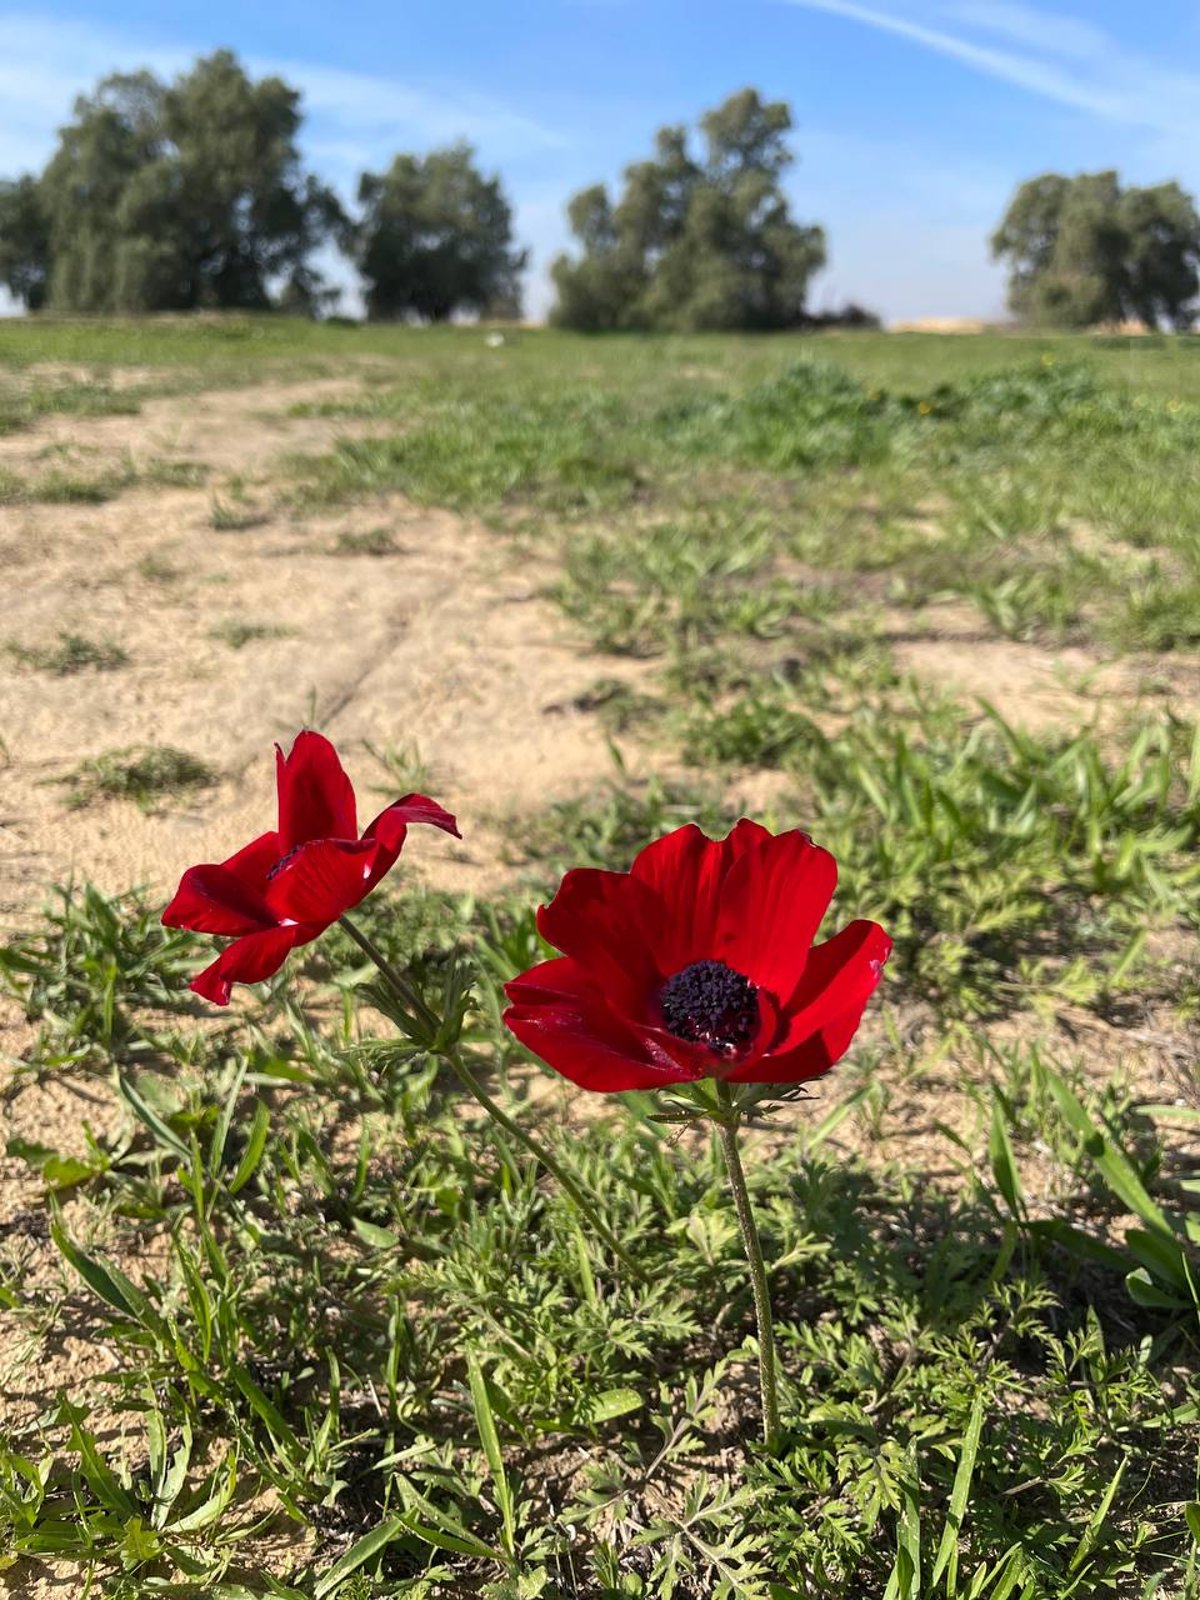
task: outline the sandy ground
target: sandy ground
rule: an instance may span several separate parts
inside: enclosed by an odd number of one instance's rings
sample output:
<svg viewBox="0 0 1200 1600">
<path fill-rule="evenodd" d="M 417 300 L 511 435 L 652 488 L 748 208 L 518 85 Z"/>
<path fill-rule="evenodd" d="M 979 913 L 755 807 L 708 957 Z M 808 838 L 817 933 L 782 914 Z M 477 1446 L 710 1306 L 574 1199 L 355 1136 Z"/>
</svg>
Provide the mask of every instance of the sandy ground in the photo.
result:
<svg viewBox="0 0 1200 1600">
<path fill-rule="evenodd" d="M 429 835 L 413 853 L 440 885 L 476 889 L 491 885 L 503 818 L 583 787 L 612 771 L 604 733 L 572 704 L 600 675 L 637 677 L 642 668 L 593 657 L 539 592 L 547 572 L 480 527 L 383 497 L 335 516 L 301 518 L 285 510 L 271 472 L 281 455 L 330 443 L 336 431 L 327 422 L 285 416 L 293 400 L 339 387 L 320 384 L 155 401 L 139 417 L 52 422 L 0 443 L 0 468 L 28 470 L 48 445 L 95 453 L 203 463 L 214 474 L 203 489 L 135 488 L 100 506 L 28 505 L 0 510 L 0 569 L 8 579 L 0 641 L 39 650 L 69 632 L 117 642 L 131 658 L 123 669 L 55 677 L 0 655 L 0 925 L 14 926 L 51 882 L 73 874 L 114 890 L 141 883 L 153 894 L 168 894 L 184 865 L 224 855 L 269 822 L 272 811 L 272 745 L 311 721 L 335 740 L 364 795 L 362 811 L 394 794 L 397 782 L 367 749 L 403 751 L 426 769 L 418 778 L 462 819 L 464 845 Z M 213 789 L 145 811 L 122 799 L 69 810 L 61 780 L 85 758 L 146 744 L 175 747 L 203 759 L 220 774 Z M 211 505 L 232 472 L 262 520 L 240 529 L 214 530 Z M 392 533 L 395 553 L 377 557 L 336 553 L 338 537 L 382 530 Z M 231 624 L 275 630 L 236 649 L 213 632 Z"/>
<path fill-rule="evenodd" d="M 356 380 L 261 386 L 148 401 L 139 415 L 84 419 L 55 416 L 0 441 L 0 473 L 196 464 L 209 473 L 203 488 L 133 487 L 103 505 L 28 504 L 0 509 L 0 930 L 20 924 L 50 884 L 75 874 L 114 890 L 137 884 L 165 896 L 184 865 L 221 856 L 264 826 L 271 813 L 272 745 L 311 721 L 336 741 L 364 795 L 363 810 L 395 792 L 395 778 L 367 749 L 404 751 L 426 786 L 462 819 L 465 843 L 424 838 L 418 859 L 437 884 L 466 890 L 494 888 L 506 819 L 607 777 L 613 769 L 603 730 L 573 702 L 600 677 L 640 681 L 648 670 L 639 663 L 595 655 L 542 593 L 550 576 L 543 552 L 525 556 L 482 527 L 383 496 L 327 516 L 300 516 L 288 508 L 281 462 L 290 454 L 328 448 L 347 423 L 287 414 L 293 403 L 354 393 Z M 1128 711 L 1144 694 L 1137 667 L 1098 664 L 1081 650 L 1050 650 L 983 636 L 969 607 L 932 607 L 915 634 L 911 612 L 887 618 L 886 635 L 900 667 L 967 697 L 987 696 L 1004 715 L 1028 726 L 1079 725 L 1100 711 Z M 219 774 L 214 787 L 145 811 L 122 799 L 70 810 L 62 780 L 83 760 L 138 745 L 172 746 L 202 759 Z M 23 665 L 6 646 L 45 650 L 65 632 L 117 643 L 129 654 L 128 666 L 56 677 Z M 392 553 L 377 557 L 339 553 L 338 539 L 382 531 L 395 541 Z M 223 530 L 213 527 L 213 503 L 245 512 L 251 525 Z M 231 626 L 269 630 L 236 649 L 220 633 Z"/>
</svg>

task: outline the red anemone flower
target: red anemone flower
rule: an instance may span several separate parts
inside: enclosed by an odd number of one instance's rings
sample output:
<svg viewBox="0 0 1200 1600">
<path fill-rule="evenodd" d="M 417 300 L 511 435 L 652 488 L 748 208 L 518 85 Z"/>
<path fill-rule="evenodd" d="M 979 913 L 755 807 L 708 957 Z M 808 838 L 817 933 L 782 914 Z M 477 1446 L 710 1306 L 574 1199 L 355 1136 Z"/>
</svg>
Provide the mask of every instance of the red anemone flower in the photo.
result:
<svg viewBox="0 0 1200 1600">
<path fill-rule="evenodd" d="M 837 883 L 836 860 L 798 829 L 777 835 L 744 818 L 723 841 L 709 840 L 695 824 L 680 828 L 641 851 L 628 873 L 578 868 L 567 873 L 551 904 L 538 910 L 538 930 L 564 955 L 537 965 L 505 986 L 511 1005 L 503 1021 L 534 1054 L 582 1088 L 602 1092 L 652 1088 L 712 1076 L 736 1083 L 795 1083 L 824 1074 L 847 1050 L 892 947 L 890 937 L 872 921 L 855 921 L 821 945 L 812 945 Z"/>
<path fill-rule="evenodd" d="M 231 938 L 233 942 L 190 985 L 192 990 L 218 1005 L 228 1004 L 234 982 L 255 983 L 274 975 L 293 948 L 309 943 L 368 894 L 398 860 L 410 822 L 429 823 L 459 837 L 455 819 L 432 800 L 414 793 L 389 805 L 359 836 L 354 790 L 332 744 L 320 734 L 305 729 L 297 737 L 287 758 L 277 745 L 278 828 L 259 837 L 222 863 L 189 867 L 162 918 L 163 924 Z"/>
</svg>

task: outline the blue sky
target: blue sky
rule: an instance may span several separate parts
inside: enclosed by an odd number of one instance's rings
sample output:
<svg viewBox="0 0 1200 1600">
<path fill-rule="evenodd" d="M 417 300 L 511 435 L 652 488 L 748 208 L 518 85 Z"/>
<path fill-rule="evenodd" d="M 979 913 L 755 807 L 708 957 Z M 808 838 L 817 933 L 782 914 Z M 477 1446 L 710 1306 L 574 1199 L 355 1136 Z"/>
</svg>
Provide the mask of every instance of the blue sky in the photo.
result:
<svg viewBox="0 0 1200 1600">
<path fill-rule="evenodd" d="M 644 155 L 658 125 L 688 120 L 746 83 L 792 104 L 797 157 L 787 183 L 797 217 L 827 226 L 831 261 L 813 289 L 818 308 L 854 299 L 894 318 L 999 314 L 1003 282 L 988 258 L 987 239 L 1016 183 L 1041 171 L 1115 166 L 1133 182 L 1175 178 L 1200 193 L 1200 8 L 1191 0 L 1062 0 L 1053 8 L 1023 0 L 509 0 L 411 4 L 409 0 L 258 0 L 172 0 L 100 0 L 6 12 L 0 0 L 0 177 L 35 168 L 45 160 L 74 95 L 106 72 L 146 65 L 169 75 L 210 49 L 229 45 L 255 73 L 280 72 L 303 91 L 308 114 L 304 142 L 308 161 L 350 198 L 359 171 L 383 166 L 396 150 L 424 150 L 461 136 L 475 143 L 485 169 L 499 172 L 516 209 L 518 233 L 533 252 L 526 306 L 539 316 L 548 304 L 547 264 L 567 242 L 563 206 L 573 190 L 598 179 L 615 182 L 625 164 Z"/>
</svg>

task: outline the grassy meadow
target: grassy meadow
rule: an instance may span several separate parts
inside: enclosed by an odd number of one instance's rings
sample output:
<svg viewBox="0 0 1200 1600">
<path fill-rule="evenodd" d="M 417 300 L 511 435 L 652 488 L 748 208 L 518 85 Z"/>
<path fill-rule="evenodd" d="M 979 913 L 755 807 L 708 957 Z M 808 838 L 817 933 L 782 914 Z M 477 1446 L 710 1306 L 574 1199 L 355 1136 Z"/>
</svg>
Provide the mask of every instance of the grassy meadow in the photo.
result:
<svg viewBox="0 0 1200 1600">
<path fill-rule="evenodd" d="M 337 929 L 221 1014 L 185 990 L 213 941 L 162 929 L 154 899 L 63 884 L 0 950 L 0 980 L 27 1029 L 4 1071 L 7 1093 L 80 1085 L 95 1125 L 8 1138 L 22 1203 L 0 1219 L 0 1589 L 105 1595 L 723 1600 L 1031 1600 L 1200 1597 L 1200 955 L 1200 340 L 855 334 L 803 337 L 583 338 L 538 331 L 372 329 L 232 319 L 128 324 L 0 322 L 0 435 L 35 438 L 48 417 L 133 416 L 151 397 L 353 376 L 353 392 L 290 402 L 293 415 L 332 421 L 334 443 L 289 457 L 268 498 L 295 520 L 394 497 L 482 522 L 595 662 L 594 686 L 575 709 L 598 721 L 613 749 L 609 778 L 507 821 L 507 887 L 486 898 L 424 887 L 407 863 L 360 910 L 367 931 L 431 998 L 469 984 L 465 1042 L 495 1094 L 573 1170 L 638 1265 L 631 1274 L 589 1233 L 566 1195 L 378 1013 L 354 1002 L 371 974 Z M 833 915 L 882 921 L 897 948 L 855 1047 L 809 1101 L 778 1106 L 746 1142 L 782 1347 L 784 1445 L 773 1458 L 759 1446 L 750 1292 L 716 1143 L 658 1121 L 651 1096 L 566 1096 L 501 1028 L 502 983 L 543 955 L 532 913 L 572 864 L 624 868 L 644 842 L 690 818 L 721 832 L 742 812 L 812 832 L 842 866 Z M 0 466 L 0 520 L 28 507 L 172 491 L 187 475 L 134 457 L 89 468 Z M 212 776 L 184 751 L 93 760 L 58 804 L 184 805 Z M 123 641 L 70 634 L 24 650 L 22 685 L 95 670 L 120 694 Z M 397 730 L 396 791 L 423 783 L 417 724 Z M 239 537 L 239 486 L 211 483 L 213 537 Z M 344 551 L 383 584 L 391 534 L 384 525 Z M 213 617 L 239 655 L 257 634 Z"/>
</svg>

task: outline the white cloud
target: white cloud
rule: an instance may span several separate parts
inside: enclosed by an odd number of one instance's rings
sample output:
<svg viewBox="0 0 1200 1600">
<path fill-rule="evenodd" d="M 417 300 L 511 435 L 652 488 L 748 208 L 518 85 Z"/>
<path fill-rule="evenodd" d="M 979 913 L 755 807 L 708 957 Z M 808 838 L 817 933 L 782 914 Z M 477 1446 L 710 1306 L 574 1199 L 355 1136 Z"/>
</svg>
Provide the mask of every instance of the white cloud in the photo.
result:
<svg viewBox="0 0 1200 1600">
<path fill-rule="evenodd" d="M 1136 54 L 1089 25 L 1035 11 L 1023 5 L 968 3 L 952 8 L 961 18 L 1027 45 L 1025 52 L 1003 50 L 904 14 L 848 0 L 783 0 L 784 4 L 837 16 L 903 39 L 957 61 L 981 73 L 1108 122 L 1191 140 L 1200 134 L 1200 75 L 1175 72 Z M 1066 65 L 1052 57 L 1068 57 Z"/>
<path fill-rule="evenodd" d="M 306 145 L 336 149 L 342 164 L 355 170 L 388 157 L 401 147 L 427 148 L 463 137 L 485 149 L 489 158 L 508 160 L 565 146 L 562 134 L 496 101 L 455 84 L 414 84 L 392 75 L 355 72 L 284 58 L 250 56 L 245 65 L 255 75 L 278 74 L 301 90 L 307 118 Z M 190 47 L 139 40 L 74 22 L 68 26 L 21 14 L 0 14 L 0 105 L 3 109 L 3 129 L 0 133 L 0 172 L 41 163 L 52 149 L 55 131 L 69 118 L 74 99 L 108 73 L 147 67 L 165 77 L 176 74 L 212 45 Z"/>
<path fill-rule="evenodd" d="M 419 146 L 441 145 L 462 138 L 485 147 L 499 158 L 541 150 L 560 149 L 569 143 L 561 134 L 498 103 L 460 89 L 430 90 L 409 85 L 396 79 L 322 67 L 298 61 L 252 58 L 246 64 L 257 74 L 277 74 L 300 89 L 309 115 L 343 130 L 356 130 L 385 141 L 391 150 L 416 142 Z"/>
<path fill-rule="evenodd" d="M 1039 51 L 1076 60 L 1101 60 L 1113 47 L 1113 43 L 1099 28 L 1075 18 L 1047 12 L 1010 0 L 952 0 L 942 8 L 950 18 Z"/>
</svg>

